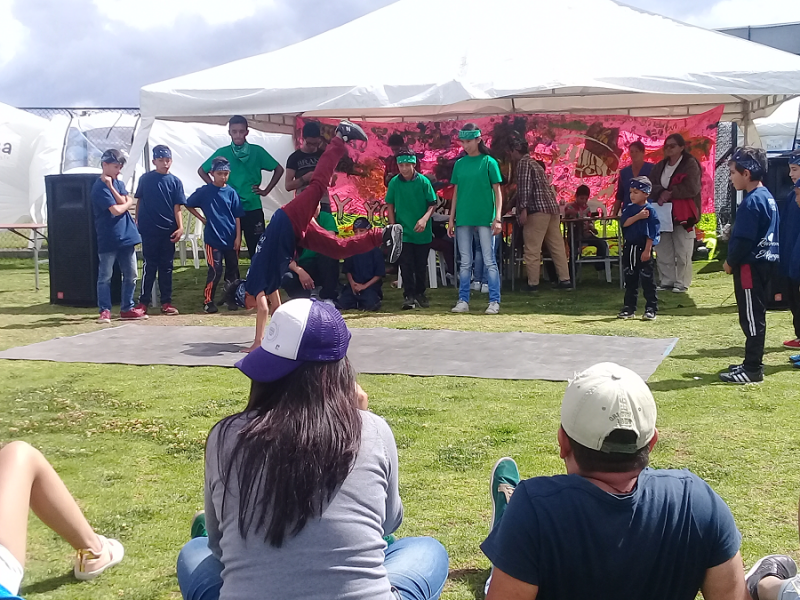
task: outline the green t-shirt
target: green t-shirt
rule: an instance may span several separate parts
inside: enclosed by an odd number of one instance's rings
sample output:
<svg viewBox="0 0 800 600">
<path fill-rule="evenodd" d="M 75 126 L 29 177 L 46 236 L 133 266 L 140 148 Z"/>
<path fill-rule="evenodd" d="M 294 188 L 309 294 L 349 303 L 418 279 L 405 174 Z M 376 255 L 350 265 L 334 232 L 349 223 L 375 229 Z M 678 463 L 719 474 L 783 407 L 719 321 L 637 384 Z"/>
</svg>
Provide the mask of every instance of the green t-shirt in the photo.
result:
<svg viewBox="0 0 800 600">
<path fill-rule="evenodd" d="M 332 214 L 326 211 L 321 211 L 317 218 L 317 221 L 322 228 L 333 233 L 338 234 L 338 229 L 336 221 Z M 296 261 L 299 266 L 305 266 L 319 254 L 307 249 L 303 249 Z"/>
<path fill-rule="evenodd" d="M 414 227 L 430 206 L 437 203 L 435 192 L 428 178 L 416 172 L 412 180 L 407 181 L 399 174 L 390 180 L 385 200 L 386 204 L 394 205 L 396 222 L 403 226 L 403 243 L 428 244 L 432 242 L 432 224 L 429 218 L 424 230 L 420 232 L 414 231 Z"/>
<path fill-rule="evenodd" d="M 262 170 L 273 171 L 279 166 L 277 161 L 261 146 L 254 144 L 248 144 L 249 150 L 249 156 L 244 160 L 236 157 L 230 145 L 218 149 L 203 163 L 202 168 L 207 173 L 211 171 L 212 162 L 215 157 L 225 157 L 230 163 L 231 172 L 227 183 L 239 194 L 242 206 L 245 211 L 257 210 L 262 208 L 261 197 L 252 191 L 252 185 L 261 185 L 262 179 Z"/>
<path fill-rule="evenodd" d="M 457 199 L 455 221 L 457 226 L 491 226 L 496 216 L 495 194 L 492 185 L 501 183 L 502 178 L 498 163 L 495 159 L 488 155 L 480 154 L 474 157 L 466 156 L 459 159 L 455 164 L 450 183 L 457 185 Z"/>
</svg>

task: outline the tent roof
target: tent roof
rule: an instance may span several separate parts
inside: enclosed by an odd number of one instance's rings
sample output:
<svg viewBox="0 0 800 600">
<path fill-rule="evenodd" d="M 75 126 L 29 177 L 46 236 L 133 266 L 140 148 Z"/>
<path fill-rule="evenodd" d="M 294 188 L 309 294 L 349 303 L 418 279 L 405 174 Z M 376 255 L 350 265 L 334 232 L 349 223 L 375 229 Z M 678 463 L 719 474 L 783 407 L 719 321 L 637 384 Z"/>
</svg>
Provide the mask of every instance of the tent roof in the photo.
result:
<svg viewBox="0 0 800 600">
<path fill-rule="evenodd" d="M 788 95 L 800 94 L 800 57 L 724 34 L 695 27 L 607 0 L 450 0 L 401 0 L 391 5 L 305 41 L 275 51 L 143 87 L 140 102 L 143 117 L 221 122 L 231 114 L 243 114 L 263 122 L 260 128 L 278 131 L 293 124 L 290 117 L 298 114 L 379 119 L 455 118 L 463 115 L 523 112 L 565 112 L 673 117 L 699 113 L 724 103 L 726 120 L 741 120 L 749 110 L 752 117 L 765 116 Z"/>
</svg>

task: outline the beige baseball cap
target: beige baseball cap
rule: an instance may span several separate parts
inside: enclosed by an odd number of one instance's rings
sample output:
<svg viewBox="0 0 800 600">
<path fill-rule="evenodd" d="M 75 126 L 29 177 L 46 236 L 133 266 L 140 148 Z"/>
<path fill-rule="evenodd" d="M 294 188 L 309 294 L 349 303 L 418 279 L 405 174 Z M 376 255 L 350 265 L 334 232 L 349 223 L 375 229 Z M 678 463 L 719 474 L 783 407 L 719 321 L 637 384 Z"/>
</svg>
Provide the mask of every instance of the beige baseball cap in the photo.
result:
<svg viewBox="0 0 800 600">
<path fill-rule="evenodd" d="M 636 373 L 615 363 L 606 362 L 597 364 L 576 375 L 569 383 L 562 400 L 561 415 L 561 425 L 569 437 L 587 448 L 608 453 L 634 453 L 649 443 L 655 434 L 657 410 L 653 396 L 645 381 Z M 615 430 L 628 430 L 637 434 L 636 444 L 618 444 L 606 442 L 606 438 Z"/>
</svg>

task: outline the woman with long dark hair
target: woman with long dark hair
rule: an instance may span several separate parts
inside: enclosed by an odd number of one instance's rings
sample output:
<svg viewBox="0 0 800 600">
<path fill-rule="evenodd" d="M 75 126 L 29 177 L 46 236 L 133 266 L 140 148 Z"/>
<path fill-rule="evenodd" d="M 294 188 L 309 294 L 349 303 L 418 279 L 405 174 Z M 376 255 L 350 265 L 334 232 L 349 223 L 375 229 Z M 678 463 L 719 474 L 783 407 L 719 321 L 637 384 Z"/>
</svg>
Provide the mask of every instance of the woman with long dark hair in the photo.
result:
<svg viewBox="0 0 800 600">
<path fill-rule="evenodd" d="M 272 598 L 305 600 L 343 598 L 358 600 L 432 600 L 440 596 L 448 573 L 448 556 L 443 546 L 432 538 L 402 538 L 387 545 L 384 539 L 398 528 L 404 515 L 399 495 L 397 450 L 391 430 L 385 421 L 367 410 L 367 396 L 356 382 L 355 373 L 346 356 L 350 334 L 339 312 L 325 303 L 301 298 L 285 303 L 274 313 L 262 345 L 236 365 L 252 381 L 249 404 L 243 412 L 226 417 L 211 429 L 206 448 L 205 483 L 205 514 L 208 537 L 197 537 L 184 546 L 178 560 L 178 579 L 184 600 L 258 600 Z"/>
<path fill-rule="evenodd" d="M 489 150 L 482 139 L 481 132 L 475 124 L 467 123 L 459 132 L 459 141 L 467 155 L 456 161 L 451 179 L 454 186 L 448 233 L 451 237 L 455 237 L 460 259 L 459 278 L 459 299 L 451 312 L 464 313 L 469 311 L 471 274 L 473 270 L 473 236 L 477 233 L 484 266 L 488 274 L 489 303 L 485 314 L 498 314 L 500 309 L 500 278 L 494 250 L 493 236 L 501 234 L 502 198 L 501 185 L 502 177 L 497 161 L 490 155 Z"/>
</svg>

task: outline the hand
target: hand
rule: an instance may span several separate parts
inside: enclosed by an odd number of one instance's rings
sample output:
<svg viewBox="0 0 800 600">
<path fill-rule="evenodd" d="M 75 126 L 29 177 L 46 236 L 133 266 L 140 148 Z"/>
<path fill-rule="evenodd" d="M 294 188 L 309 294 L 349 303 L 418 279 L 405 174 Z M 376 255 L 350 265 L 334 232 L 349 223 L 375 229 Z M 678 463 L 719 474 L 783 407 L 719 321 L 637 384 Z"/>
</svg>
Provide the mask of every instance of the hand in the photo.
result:
<svg viewBox="0 0 800 600">
<path fill-rule="evenodd" d="M 302 268 L 298 267 L 297 275 L 302 286 L 306 290 L 310 290 L 314 289 L 315 285 L 314 281 L 308 273 Z"/>
<path fill-rule="evenodd" d="M 524 226 L 527 220 L 528 216 L 527 209 L 522 209 L 522 210 L 518 212 L 517 217 L 519 223 Z"/>
<path fill-rule="evenodd" d="M 723 265 L 723 268 L 726 274 L 731 275 L 733 271 L 732 267 L 729 264 L 726 259 Z"/>
<path fill-rule="evenodd" d="M 359 409 L 364 411 L 368 410 L 369 397 L 365 391 L 361 387 L 357 382 L 356 384 L 356 391 L 358 406 Z"/>
<path fill-rule="evenodd" d="M 415 224 L 414 229 L 415 232 L 420 233 L 424 231 L 426 227 L 427 223 L 427 218 L 423 217 Z"/>
<path fill-rule="evenodd" d="M 644 250 L 641 256 L 641 260 L 642 262 L 646 262 L 650 261 L 651 257 L 651 251 L 649 250 Z"/>
<path fill-rule="evenodd" d="M 355 294 L 360 294 L 365 288 L 366 287 L 362 284 L 354 282 L 351 286 L 352 289 Z"/>
<path fill-rule="evenodd" d="M 637 218 L 639 220 L 649 219 L 650 213 L 649 209 L 644 209 L 638 213 Z"/>
<path fill-rule="evenodd" d="M 184 233 L 184 232 L 183 228 L 178 228 L 170 237 L 170 242 L 175 243 L 177 243 L 182 237 Z"/>
<path fill-rule="evenodd" d="M 109 186 L 111 186 L 113 181 L 111 177 L 105 174 L 102 174 L 100 178 L 103 183 Z"/>
<path fill-rule="evenodd" d="M 502 226 L 501 222 L 497 220 L 493 222 L 492 227 L 492 235 L 496 235 L 500 234 L 502 230 Z"/>
<path fill-rule="evenodd" d="M 253 185 L 252 187 L 252 191 L 256 194 L 263 197 L 263 196 L 267 196 L 267 194 L 268 194 L 266 190 L 261 188 L 257 185 Z"/>
<path fill-rule="evenodd" d="M 241 247 L 241 239 L 237 239 L 234 243 L 234 250 L 237 255 L 239 254 Z"/>
<path fill-rule="evenodd" d="M 241 353 L 249 353 L 259 348 L 260 344 L 254 342 L 251 346 L 245 349 L 240 350 Z"/>
<path fill-rule="evenodd" d="M 313 171 L 310 171 L 299 178 L 305 183 L 309 183 L 313 177 Z"/>
<path fill-rule="evenodd" d="M 330 181 L 329 187 L 333 187 L 335 186 L 338 179 L 338 175 L 335 173 L 334 172 Z"/>
<path fill-rule="evenodd" d="M 451 220 L 448 225 L 447 233 L 450 238 L 454 238 L 455 236 L 455 231 L 454 222 Z"/>
</svg>

